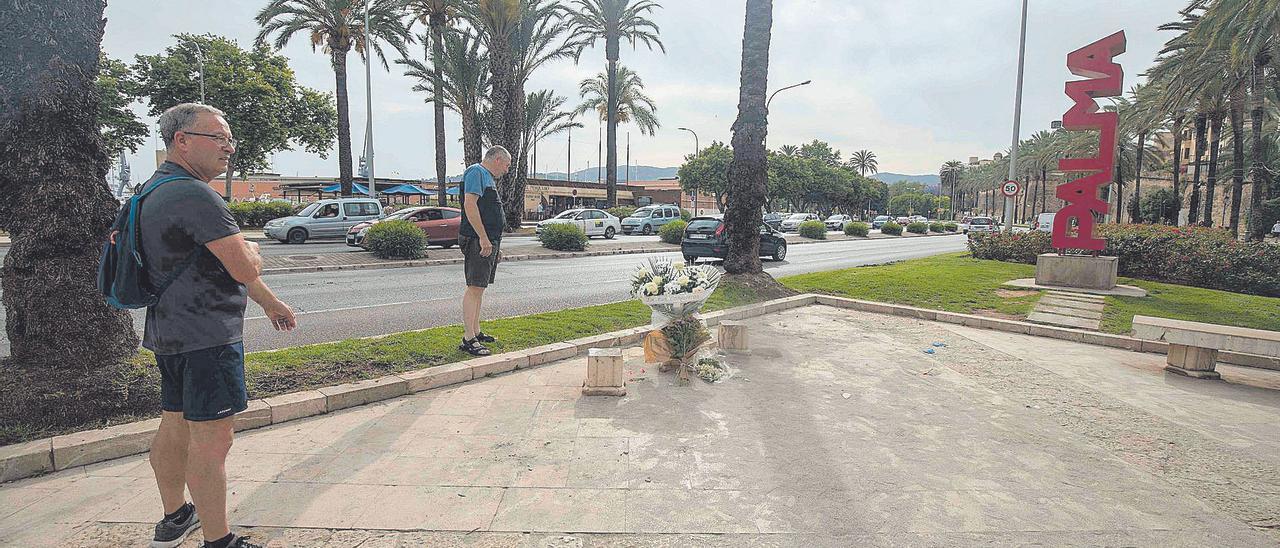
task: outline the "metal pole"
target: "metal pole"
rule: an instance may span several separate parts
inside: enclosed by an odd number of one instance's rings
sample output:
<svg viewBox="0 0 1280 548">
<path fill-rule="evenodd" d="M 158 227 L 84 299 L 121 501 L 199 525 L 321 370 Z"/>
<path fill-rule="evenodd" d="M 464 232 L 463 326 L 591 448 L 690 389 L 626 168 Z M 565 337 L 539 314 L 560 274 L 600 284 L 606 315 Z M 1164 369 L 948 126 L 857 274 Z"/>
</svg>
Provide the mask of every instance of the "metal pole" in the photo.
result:
<svg viewBox="0 0 1280 548">
<path fill-rule="evenodd" d="M 365 0 L 364 20 L 364 47 L 366 71 L 367 124 L 366 128 L 367 142 L 367 160 L 369 192 L 370 197 L 377 199 L 374 152 L 373 119 L 371 88 L 371 66 L 372 44 L 370 38 L 370 12 L 369 8 L 370 0 Z"/>
<path fill-rule="evenodd" d="M 197 59 L 199 67 L 200 87 L 200 96 L 202 105 L 206 103 L 205 94 L 204 69 L 204 58 L 203 53 L 198 43 L 193 41 L 192 43 L 196 50 L 197 54 Z"/>
<path fill-rule="evenodd" d="M 568 130 L 568 144 L 567 149 L 566 172 L 566 181 L 572 181 L 572 164 L 571 160 L 572 156 L 572 139 L 571 126 Z"/>
<path fill-rule="evenodd" d="M 1013 133 L 1008 180 L 1015 180 L 1019 148 L 1020 121 L 1023 89 L 1027 14 L 1028 8 L 1028 0 L 1023 0 L 1022 11 L 1016 95 Z M 1005 233 L 1012 233 L 1015 202 L 1015 197 L 1006 197 L 1004 211 L 1005 220 L 1003 229 Z"/>
</svg>

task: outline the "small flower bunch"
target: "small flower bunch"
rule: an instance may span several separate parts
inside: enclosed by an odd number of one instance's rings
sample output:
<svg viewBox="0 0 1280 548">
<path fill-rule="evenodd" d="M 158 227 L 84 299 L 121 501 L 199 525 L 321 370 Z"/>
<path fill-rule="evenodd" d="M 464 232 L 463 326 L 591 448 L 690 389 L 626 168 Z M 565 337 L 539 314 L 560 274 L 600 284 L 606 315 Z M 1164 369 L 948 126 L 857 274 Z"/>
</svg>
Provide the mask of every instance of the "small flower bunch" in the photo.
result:
<svg viewBox="0 0 1280 548">
<path fill-rule="evenodd" d="M 631 294 L 646 297 L 664 295 L 697 294 L 713 291 L 718 284 L 721 273 L 714 267 L 707 265 L 689 266 L 682 262 L 674 262 L 651 259 L 648 265 L 642 265 L 633 273 L 631 281 Z"/>
</svg>

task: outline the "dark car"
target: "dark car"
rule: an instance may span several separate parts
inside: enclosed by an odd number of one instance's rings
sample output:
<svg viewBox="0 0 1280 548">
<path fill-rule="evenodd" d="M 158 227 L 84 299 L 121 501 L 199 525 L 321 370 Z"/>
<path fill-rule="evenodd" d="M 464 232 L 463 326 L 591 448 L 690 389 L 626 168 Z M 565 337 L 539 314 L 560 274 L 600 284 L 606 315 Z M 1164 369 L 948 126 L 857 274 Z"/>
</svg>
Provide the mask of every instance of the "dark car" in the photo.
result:
<svg viewBox="0 0 1280 548">
<path fill-rule="evenodd" d="M 691 263 L 700 258 L 724 258 L 727 251 L 727 236 L 722 215 L 694 217 L 690 220 L 683 237 L 681 245 L 682 253 L 687 263 Z M 760 240 L 760 255 L 779 262 L 786 257 L 787 245 L 784 237 L 766 224 L 759 226 Z"/>
<path fill-rule="evenodd" d="M 872 228 L 877 230 L 882 229 L 883 225 L 893 220 L 891 217 L 884 215 L 879 216 L 875 217 L 872 223 Z"/>
<path fill-rule="evenodd" d="M 780 231 L 781 224 L 786 215 L 779 213 L 765 213 L 762 219 L 765 224 L 776 231 Z"/>
</svg>

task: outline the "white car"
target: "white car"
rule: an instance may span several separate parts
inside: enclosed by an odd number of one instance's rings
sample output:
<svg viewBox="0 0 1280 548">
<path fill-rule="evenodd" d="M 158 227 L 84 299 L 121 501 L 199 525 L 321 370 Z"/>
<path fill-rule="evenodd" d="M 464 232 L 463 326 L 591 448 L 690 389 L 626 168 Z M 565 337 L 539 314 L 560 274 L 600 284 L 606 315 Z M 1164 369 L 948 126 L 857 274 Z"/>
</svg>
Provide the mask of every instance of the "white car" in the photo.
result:
<svg viewBox="0 0 1280 548">
<path fill-rule="evenodd" d="M 1041 232 L 1052 233 L 1056 213 L 1052 212 L 1045 212 L 1039 214 L 1031 227 L 1032 230 Z"/>
<path fill-rule="evenodd" d="M 783 232 L 791 232 L 798 231 L 798 227 L 801 223 L 812 220 L 821 220 L 816 214 L 808 213 L 795 213 L 785 218 L 780 225 L 780 230 Z"/>
<path fill-rule="evenodd" d="M 995 232 L 999 230 L 993 218 L 987 217 L 973 217 L 965 227 L 963 232 L 966 234 L 982 232 Z"/>
<path fill-rule="evenodd" d="M 848 215 L 837 214 L 830 216 L 824 221 L 828 230 L 840 231 L 844 229 L 845 225 L 853 221 L 852 217 Z"/>
<path fill-rule="evenodd" d="M 922 223 L 929 224 L 929 219 L 926 217 L 918 215 L 910 217 L 910 222 L 915 223 Z"/>
<path fill-rule="evenodd" d="M 1271 230 L 1272 235 L 1279 236 L 1280 236 L 1280 221 L 1277 221 L 1273 226 Z"/>
<path fill-rule="evenodd" d="M 572 209 L 564 212 L 551 219 L 540 222 L 536 225 L 535 232 L 540 235 L 545 227 L 554 224 L 572 224 L 578 226 L 588 237 L 597 236 L 602 236 L 607 239 L 613 239 L 621 230 L 621 220 L 605 211 L 598 209 Z"/>
</svg>

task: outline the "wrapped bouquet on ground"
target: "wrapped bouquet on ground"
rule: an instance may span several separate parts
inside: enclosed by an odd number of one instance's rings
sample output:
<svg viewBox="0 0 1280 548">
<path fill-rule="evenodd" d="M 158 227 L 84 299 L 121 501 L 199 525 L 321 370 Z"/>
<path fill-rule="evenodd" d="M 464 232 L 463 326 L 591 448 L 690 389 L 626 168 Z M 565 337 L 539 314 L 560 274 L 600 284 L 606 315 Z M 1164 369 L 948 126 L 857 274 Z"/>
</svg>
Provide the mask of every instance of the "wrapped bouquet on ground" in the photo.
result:
<svg viewBox="0 0 1280 548">
<path fill-rule="evenodd" d="M 651 331 L 645 340 L 646 361 L 663 363 L 663 370 L 679 367 L 681 380 L 689 380 L 688 370 L 698 351 L 710 338 L 706 326 L 696 315 L 719 284 L 721 274 L 715 267 L 707 265 L 689 265 L 662 260 L 650 260 L 647 265 L 640 266 L 633 275 L 631 293 L 651 308 Z"/>
</svg>

